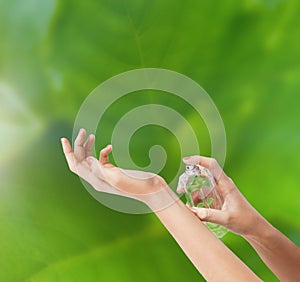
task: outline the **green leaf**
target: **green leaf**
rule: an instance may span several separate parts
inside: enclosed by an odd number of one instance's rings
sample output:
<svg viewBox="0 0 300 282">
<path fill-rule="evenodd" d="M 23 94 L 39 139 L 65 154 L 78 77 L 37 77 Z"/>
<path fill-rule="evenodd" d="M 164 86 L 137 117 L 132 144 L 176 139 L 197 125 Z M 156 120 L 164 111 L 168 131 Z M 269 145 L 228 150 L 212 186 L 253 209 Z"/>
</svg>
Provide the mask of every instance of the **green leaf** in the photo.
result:
<svg viewBox="0 0 300 282">
<path fill-rule="evenodd" d="M 227 134 L 227 159 L 224 169 L 251 203 L 273 224 L 296 243 L 300 244 L 299 237 L 300 222 L 299 195 L 299 145 L 300 63 L 298 59 L 300 50 L 299 17 L 300 2 L 296 0 L 282 1 L 243 0 L 217 1 L 123 1 L 109 0 L 61 1 L 14 0 L 1 2 L 0 17 L 0 84 L 13 91 L 3 96 L 3 86 L 0 94 L 1 115 L 0 130 L 0 174 L 1 178 L 0 197 L 0 281 L 172 281 L 204 281 L 161 225 L 153 215 L 141 216 L 122 214 L 109 209 L 92 198 L 84 188 L 78 178 L 69 172 L 59 144 L 59 137 L 71 135 L 74 120 L 81 105 L 91 90 L 108 78 L 128 70 L 147 67 L 160 67 L 185 74 L 205 88 L 219 109 Z M 154 91 L 140 91 L 123 97 L 108 109 L 97 130 L 96 153 L 109 142 L 115 125 L 128 110 L 146 104 L 162 104 L 177 111 L 191 124 L 199 141 L 201 155 L 218 157 L 218 150 L 212 150 L 210 135 L 205 123 L 191 105 L 169 93 Z M 181 145 L 190 143 L 177 139 L 174 133 L 160 127 L 149 125 L 138 130 L 130 141 L 129 150 L 133 160 L 142 167 L 150 163 L 148 151 L 155 144 L 163 146 L 168 156 L 165 166 L 160 174 L 169 181 L 175 177 L 181 162 Z M 253 249 L 238 236 L 227 234 L 223 240 L 264 281 L 278 281 L 261 261 Z M 176 130 L 184 135 L 188 129 L 182 124 L 176 124 Z M 198 178 L 195 184 L 208 185 Z M 190 150 L 190 155 L 200 154 Z"/>
<path fill-rule="evenodd" d="M 188 204 L 192 207 L 194 206 L 194 202 L 191 194 L 190 193 L 186 193 L 185 196 Z"/>
<path fill-rule="evenodd" d="M 206 203 L 207 207 L 211 207 L 210 206 L 214 200 L 214 198 L 209 198 L 205 200 L 205 205 Z"/>
</svg>

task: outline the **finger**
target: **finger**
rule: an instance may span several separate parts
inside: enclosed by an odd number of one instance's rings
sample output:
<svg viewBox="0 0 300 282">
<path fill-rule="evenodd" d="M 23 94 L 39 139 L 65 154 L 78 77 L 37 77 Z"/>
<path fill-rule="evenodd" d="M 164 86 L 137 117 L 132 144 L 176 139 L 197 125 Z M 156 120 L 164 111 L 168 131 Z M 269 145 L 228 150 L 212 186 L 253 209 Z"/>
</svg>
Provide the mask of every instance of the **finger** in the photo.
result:
<svg viewBox="0 0 300 282">
<path fill-rule="evenodd" d="M 180 194 L 185 192 L 184 188 L 180 187 L 177 187 L 176 191 L 179 195 Z"/>
<path fill-rule="evenodd" d="M 199 164 L 207 168 L 212 169 L 221 169 L 221 168 L 216 160 L 212 158 L 201 156 L 200 156 L 194 155 L 196 156 L 191 156 L 185 157 L 183 158 L 183 162 L 187 165 L 195 165 Z"/>
<path fill-rule="evenodd" d="M 70 143 L 67 138 L 61 138 L 61 142 L 64 154 L 67 154 L 72 153 L 72 148 L 70 144 Z"/>
<path fill-rule="evenodd" d="M 222 169 L 216 160 L 212 158 L 201 156 L 189 156 L 191 157 L 187 157 L 183 158 L 184 163 L 188 165 L 192 165 L 199 164 L 209 169 L 213 176 L 216 182 L 216 188 L 220 193 L 222 197 L 224 197 L 228 194 L 237 189 L 234 183 L 226 174 Z"/>
<path fill-rule="evenodd" d="M 90 134 L 87 140 L 84 145 L 85 153 L 86 157 L 91 156 L 92 154 L 92 148 L 94 144 L 95 140 L 95 135 L 91 134 Z"/>
<path fill-rule="evenodd" d="M 74 145 L 74 154 L 79 161 L 82 161 L 85 157 L 85 151 L 83 146 L 85 141 L 86 135 L 86 130 L 82 128 L 81 128 L 75 140 Z"/>
<path fill-rule="evenodd" d="M 214 209 L 200 208 L 192 207 L 191 210 L 194 213 L 202 220 L 205 221 L 207 221 L 225 226 L 227 225 L 228 221 L 228 216 L 226 212 L 219 210 Z"/>
<path fill-rule="evenodd" d="M 182 174 L 179 178 L 177 187 L 176 191 L 178 194 L 183 193 L 187 192 L 185 191 L 186 185 L 187 180 L 188 180 L 186 175 L 184 174 Z"/>
<path fill-rule="evenodd" d="M 107 145 L 105 148 L 100 151 L 100 153 L 99 160 L 102 165 L 108 164 L 109 163 L 109 159 L 108 155 L 111 153 L 112 149 L 112 145 Z"/>
<path fill-rule="evenodd" d="M 201 156 L 191 156 L 183 158 L 183 162 L 187 165 L 195 165 L 199 164 L 209 169 L 213 176 L 217 182 L 224 180 L 227 176 L 226 175 L 216 160 L 212 158 Z"/>
<path fill-rule="evenodd" d="M 183 162 L 187 165 L 195 165 L 200 164 L 201 158 L 201 156 L 200 156 L 194 155 L 196 156 L 188 156 L 183 158 Z"/>
<path fill-rule="evenodd" d="M 69 168 L 72 172 L 73 172 L 77 171 L 75 169 L 76 165 L 74 156 L 71 145 L 68 139 L 64 138 L 61 138 L 61 142 L 64 154 L 66 158 Z"/>
</svg>

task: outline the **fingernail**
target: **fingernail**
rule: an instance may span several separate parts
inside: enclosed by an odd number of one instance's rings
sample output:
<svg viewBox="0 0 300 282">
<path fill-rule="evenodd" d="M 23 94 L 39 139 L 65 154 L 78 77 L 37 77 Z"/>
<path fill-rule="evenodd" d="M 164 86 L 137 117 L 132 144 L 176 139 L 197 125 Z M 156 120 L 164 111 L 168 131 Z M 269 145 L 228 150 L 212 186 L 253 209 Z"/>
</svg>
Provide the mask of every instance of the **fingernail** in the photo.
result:
<svg viewBox="0 0 300 282">
<path fill-rule="evenodd" d="M 198 209 L 197 214 L 201 219 L 203 219 L 207 217 L 207 210 L 205 209 Z"/>
<path fill-rule="evenodd" d="M 190 160 L 191 158 L 189 155 L 188 157 L 184 157 L 183 160 L 186 161 Z"/>
<path fill-rule="evenodd" d="M 87 160 L 88 164 L 90 164 L 90 166 L 93 162 L 93 158 L 92 157 L 88 157 Z"/>
</svg>

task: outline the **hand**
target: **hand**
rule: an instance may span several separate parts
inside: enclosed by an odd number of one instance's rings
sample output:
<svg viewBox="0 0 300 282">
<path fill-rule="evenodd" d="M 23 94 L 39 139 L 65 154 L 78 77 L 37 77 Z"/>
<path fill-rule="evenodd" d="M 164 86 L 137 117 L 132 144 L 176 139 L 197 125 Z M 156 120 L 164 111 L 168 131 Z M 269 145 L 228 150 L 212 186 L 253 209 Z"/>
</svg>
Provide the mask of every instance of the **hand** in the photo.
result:
<svg viewBox="0 0 300 282">
<path fill-rule="evenodd" d="M 130 170 L 123 170 L 111 164 L 108 157 L 112 150 L 112 146 L 110 145 L 101 150 L 99 160 L 92 156 L 92 148 L 95 141 L 95 135 L 89 135 L 86 141 L 86 131 L 81 128 L 74 143 L 74 152 L 67 138 L 61 138 L 63 150 L 68 164 L 71 171 L 90 183 L 96 190 L 109 193 L 121 195 L 141 200 L 145 200 L 149 194 L 159 191 L 167 186 L 164 180 L 159 176 L 152 173 Z"/>
<path fill-rule="evenodd" d="M 244 197 L 229 177 L 223 171 L 215 159 L 199 156 L 185 157 L 183 160 L 186 165 L 190 165 L 199 164 L 209 169 L 216 180 L 216 188 L 223 201 L 223 204 L 220 210 L 208 208 L 190 208 L 201 220 L 216 223 L 224 226 L 234 233 L 245 235 L 251 235 L 256 232 L 257 224 L 265 220 L 249 203 Z"/>
</svg>

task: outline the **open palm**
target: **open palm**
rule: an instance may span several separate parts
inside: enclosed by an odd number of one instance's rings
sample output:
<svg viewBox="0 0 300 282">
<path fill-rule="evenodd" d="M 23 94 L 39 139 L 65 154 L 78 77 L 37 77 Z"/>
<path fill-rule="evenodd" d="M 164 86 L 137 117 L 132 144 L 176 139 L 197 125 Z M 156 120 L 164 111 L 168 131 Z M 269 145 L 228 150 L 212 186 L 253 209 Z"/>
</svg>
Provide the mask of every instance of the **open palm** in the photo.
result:
<svg viewBox="0 0 300 282">
<path fill-rule="evenodd" d="M 64 153 L 69 167 L 71 171 L 79 176 L 92 185 L 98 191 L 121 195 L 142 200 L 143 196 L 156 192 L 168 186 L 161 177 L 155 174 L 147 172 L 121 169 L 113 165 L 109 162 L 109 155 L 112 150 L 112 146 L 110 144 L 100 151 L 99 160 L 92 156 L 92 148 L 95 141 L 95 136 L 91 134 L 86 138 L 86 130 L 81 128 L 74 142 L 74 151 L 68 139 L 62 137 L 61 141 Z"/>
</svg>

